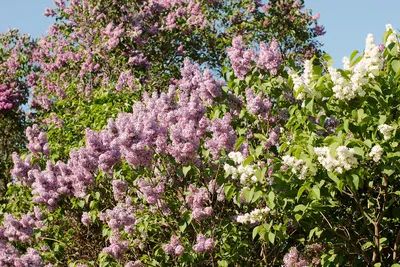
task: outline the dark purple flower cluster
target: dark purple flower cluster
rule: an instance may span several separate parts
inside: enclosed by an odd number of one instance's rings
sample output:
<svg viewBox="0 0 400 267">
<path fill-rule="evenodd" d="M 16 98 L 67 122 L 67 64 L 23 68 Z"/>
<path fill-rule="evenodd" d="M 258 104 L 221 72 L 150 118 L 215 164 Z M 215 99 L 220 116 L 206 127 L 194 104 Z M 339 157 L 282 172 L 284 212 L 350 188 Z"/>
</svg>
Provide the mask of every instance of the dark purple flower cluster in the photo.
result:
<svg viewBox="0 0 400 267">
<path fill-rule="evenodd" d="M 215 245 L 214 239 L 212 238 L 207 238 L 203 235 L 202 234 L 198 234 L 196 239 L 196 243 L 193 247 L 193 250 L 198 253 L 201 253 L 209 251 L 213 249 Z"/>
<path fill-rule="evenodd" d="M 82 224 L 86 226 L 89 226 L 92 222 L 92 220 L 90 214 L 86 212 L 83 212 L 81 219 Z"/>
<path fill-rule="evenodd" d="M 206 204 L 210 201 L 210 197 L 207 188 L 203 187 L 199 188 L 196 188 L 193 184 L 189 184 L 189 193 L 186 197 L 185 200 L 186 202 L 192 210 L 192 215 L 193 219 L 197 220 L 201 220 L 207 218 L 211 216 L 213 212 L 213 208 L 211 207 L 205 207 Z"/>
<path fill-rule="evenodd" d="M 13 89 L 4 84 L 0 84 L 0 111 L 13 109 L 15 100 L 19 99 L 20 98 L 20 94 L 19 92 L 15 92 Z"/>
<path fill-rule="evenodd" d="M 260 51 L 258 56 L 253 49 L 247 50 L 242 38 L 242 36 L 237 36 L 232 39 L 232 47 L 227 49 L 227 51 L 231 64 L 236 76 L 241 80 L 244 79 L 246 74 L 250 71 L 251 67 L 253 61 L 256 62 L 257 66 L 265 71 L 276 75 L 279 68 L 282 62 L 282 56 L 279 50 L 278 44 L 276 40 L 272 41 L 268 47 L 264 42 L 260 42 Z"/>
<path fill-rule="evenodd" d="M 183 254 L 185 249 L 184 248 L 181 243 L 178 237 L 176 236 L 172 236 L 169 244 L 164 244 L 162 247 L 165 253 L 175 256 L 173 255 L 179 256 Z"/>
<path fill-rule="evenodd" d="M 122 259 L 123 256 L 127 250 L 129 246 L 129 241 L 123 239 L 120 233 L 115 233 L 117 234 L 113 234 L 110 238 L 110 244 L 109 246 L 104 248 L 103 251 L 104 253 L 108 254 L 117 259 Z"/>
</svg>

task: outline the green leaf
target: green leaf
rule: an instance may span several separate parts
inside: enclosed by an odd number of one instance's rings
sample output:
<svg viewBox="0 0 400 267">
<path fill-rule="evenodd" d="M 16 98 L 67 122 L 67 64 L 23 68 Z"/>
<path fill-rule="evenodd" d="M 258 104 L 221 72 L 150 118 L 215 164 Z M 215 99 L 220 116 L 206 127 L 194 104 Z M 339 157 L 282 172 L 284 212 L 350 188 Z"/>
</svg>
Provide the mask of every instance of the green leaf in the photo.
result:
<svg viewBox="0 0 400 267">
<path fill-rule="evenodd" d="M 184 166 L 182 169 L 182 171 L 185 177 L 186 177 L 187 173 L 191 170 L 191 166 L 189 164 L 188 166 Z"/>
<path fill-rule="evenodd" d="M 245 160 L 244 159 L 243 166 L 247 166 L 248 165 L 254 161 L 254 159 L 252 155 L 248 156 Z"/>
<path fill-rule="evenodd" d="M 268 195 L 269 205 L 268 205 L 272 210 L 275 206 L 275 193 L 272 191 L 270 191 Z"/>
<path fill-rule="evenodd" d="M 332 66 L 333 66 L 334 62 L 333 58 L 328 54 L 324 54 L 323 56 L 322 54 L 322 57 L 327 64 L 329 66 L 327 67 Z"/>
<path fill-rule="evenodd" d="M 320 199 L 320 188 L 316 185 L 314 185 L 312 189 L 317 199 Z"/>
<path fill-rule="evenodd" d="M 253 198 L 251 202 L 254 203 L 255 202 L 262 196 L 263 192 L 261 191 L 256 191 L 254 194 Z"/>
<path fill-rule="evenodd" d="M 360 52 L 357 50 L 355 50 L 355 52 L 354 50 L 350 56 L 350 62 L 353 61 L 354 57 Z"/>
<path fill-rule="evenodd" d="M 306 105 L 306 109 L 312 114 L 314 114 L 314 98 L 312 98 Z"/>
<path fill-rule="evenodd" d="M 393 71 L 397 73 L 400 69 L 400 60 L 398 59 L 396 59 L 392 61 L 391 63 L 392 69 L 395 70 Z"/>
<path fill-rule="evenodd" d="M 248 188 L 244 188 L 243 191 L 243 196 L 246 201 L 246 202 L 250 203 L 254 195 L 254 187 L 250 189 Z"/>
<path fill-rule="evenodd" d="M 235 193 L 235 187 L 231 184 L 225 184 L 224 187 L 224 192 L 226 197 L 228 201 L 230 201 Z"/>
<path fill-rule="evenodd" d="M 386 165 L 382 167 L 383 170 L 381 171 L 385 174 L 389 176 L 391 176 L 394 172 L 395 174 L 396 168 L 393 166 L 388 166 Z"/>
<path fill-rule="evenodd" d="M 219 260 L 218 262 L 218 266 L 221 267 L 228 267 L 229 265 L 227 261 L 225 260 Z"/>
<path fill-rule="evenodd" d="M 372 242 L 366 242 L 366 243 L 362 245 L 362 249 L 365 250 L 373 246 Z"/>
<path fill-rule="evenodd" d="M 244 142 L 245 142 L 246 138 L 244 136 L 240 136 L 236 141 L 235 148 L 236 151 L 239 150 L 239 149 Z"/>
<path fill-rule="evenodd" d="M 253 241 L 258 234 L 259 232 L 259 230 L 261 226 L 259 226 L 261 225 L 257 226 L 253 229 L 252 234 L 252 235 Z"/>
<path fill-rule="evenodd" d="M 299 201 L 300 198 L 304 191 L 307 189 L 305 185 L 304 185 L 300 187 L 297 194 L 296 200 Z"/>
<path fill-rule="evenodd" d="M 270 231 L 268 234 L 268 238 L 271 243 L 274 244 L 275 240 L 275 233 L 274 233 Z"/>
<path fill-rule="evenodd" d="M 266 141 L 268 141 L 268 139 L 265 135 L 257 133 L 256 133 L 252 135 L 254 136 L 254 137 L 261 140 Z"/>
<path fill-rule="evenodd" d="M 356 174 L 352 174 L 353 179 L 353 183 L 356 189 L 358 190 L 360 181 L 359 176 Z"/>
<path fill-rule="evenodd" d="M 297 205 L 295 206 L 293 211 L 295 212 L 299 211 L 303 211 L 304 212 L 306 208 L 306 206 L 302 204 Z"/>
</svg>

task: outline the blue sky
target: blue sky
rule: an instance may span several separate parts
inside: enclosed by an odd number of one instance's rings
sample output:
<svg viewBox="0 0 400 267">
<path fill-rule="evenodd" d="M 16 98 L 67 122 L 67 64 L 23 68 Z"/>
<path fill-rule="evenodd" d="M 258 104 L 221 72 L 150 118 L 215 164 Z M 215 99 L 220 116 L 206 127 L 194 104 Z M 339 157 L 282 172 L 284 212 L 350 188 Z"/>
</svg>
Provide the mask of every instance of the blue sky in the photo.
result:
<svg viewBox="0 0 400 267">
<path fill-rule="evenodd" d="M 324 43 L 324 50 L 334 57 L 336 68 L 341 66 L 341 60 L 343 56 L 349 56 L 353 50 L 363 51 L 365 40 L 368 33 L 373 33 L 375 38 L 375 43 L 381 43 L 381 38 L 385 30 L 385 24 L 390 23 L 396 29 L 400 28 L 400 0 L 305 0 L 306 8 L 311 8 L 314 14 L 321 13 L 320 24 L 325 26 L 327 34 L 319 39 Z M 45 8 L 54 6 L 52 0 L 3 0 L 0 12 L 0 31 L 7 31 L 8 27 L 14 28 L 18 28 L 25 33 L 29 33 L 34 37 L 39 37 L 46 31 L 53 20 L 42 15 Z"/>
</svg>

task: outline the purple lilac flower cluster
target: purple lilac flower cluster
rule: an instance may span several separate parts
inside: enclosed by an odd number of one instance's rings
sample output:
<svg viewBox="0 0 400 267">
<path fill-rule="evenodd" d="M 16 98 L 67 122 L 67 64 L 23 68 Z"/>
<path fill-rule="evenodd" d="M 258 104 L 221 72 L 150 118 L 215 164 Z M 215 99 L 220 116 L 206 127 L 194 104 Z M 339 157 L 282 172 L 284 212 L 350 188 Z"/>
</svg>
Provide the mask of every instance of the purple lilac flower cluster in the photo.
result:
<svg viewBox="0 0 400 267">
<path fill-rule="evenodd" d="M 203 74 L 200 71 L 198 64 L 193 64 L 187 59 L 185 59 L 183 68 L 181 69 L 182 79 L 177 83 L 182 92 L 189 96 L 195 90 L 199 95 L 201 100 L 211 104 L 214 98 L 221 96 L 222 92 L 221 87 L 224 83 L 221 81 L 216 81 L 213 77 L 211 71 L 205 70 Z"/>
<path fill-rule="evenodd" d="M 114 165 L 123 158 L 131 165 L 138 167 L 151 165 L 155 153 L 162 154 L 169 154 L 174 157 L 177 162 L 187 163 L 197 158 L 197 151 L 200 146 L 200 140 L 205 137 L 206 132 L 211 132 L 213 137 L 206 139 L 206 147 L 210 149 L 213 156 L 217 157 L 220 153 L 221 149 L 232 150 L 237 136 L 230 124 L 231 118 L 228 112 L 222 119 L 215 119 L 210 122 L 205 116 L 206 108 L 199 98 L 198 87 L 196 90 L 192 89 L 191 95 L 181 94 L 179 100 L 175 101 L 176 92 L 172 87 L 168 93 L 154 94 L 150 97 L 145 93 L 142 102 L 138 102 L 134 105 L 132 113 L 120 113 L 115 121 L 110 119 L 107 129 L 98 133 L 88 129 L 85 134 L 86 138 L 85 147 L 70 151 L 70 158 L 66 164 L 60 161 L 55 165 L 49 160 L 45 170 L 32 167 L 28 170 L 29 161 L 24 163 L 18 156 L 13 156 L 15 167 L 12 173 L 26 185 L 33 185 L 34 202 L 47 205 L 50 209 L 54 209 L 60 196 L 65 195 L 80 197 L 85 197 L 89 185 L 93 184 L 94 173 L 99 169 L 109 173 Z M 27 130 L 31 152 L 44 151 L 43 154 L 48 154 L 46 148 L 48 148 L 44 132 L 43 134 L 35 126 Z M 158 191 L 162 191 L 161 186 Z"/>
<path fill-rule="evenodd" d="M 45 132 L 41 132 L 38 125 L 35 124 L 31 127 L 27 127 L 26 131 L 26 135 L 28 139 L 28 142 L 27 147 L 31 153 L 35 154 L 40 153 L 41 153 L 46 156 L 50 156 L 50 151 L 48 141 Z"/>
<path fill-rule="evenodd" d="M 253 60 L 259 68 L 265 71 L 276 75 L 279 68 L 282 62 L 282 56 L 279 50 L 278 44 L 276 40 L 271 41 L 270 45 L 268 46 L 263 42 L 260 43 L 260 52 L 257 56 L 254 50 L 247 50 L 243 40 L 242 36 L 235 36 L 232 40 L 232 47 L 227 49 L 227 51 L 231 64 L 236 76 L 241 80 L 244 79 L 246 74 L 250 71 Z"/>
<path fill-rule="evenodd" d="M 0 266 L 7 266 L 22 267 L 31 266 L 40 267 L 44 266 L 43 262 L 37 250 L 31 248 L 27 248 L 26 254 L 21 255 L 16 248 L 9 243 L 4 243 L 0 241 Z"/>
<path fill-rule="evenodd" d="M 181 243 L 178 237 L 176 236 L 172 236 L 169 244 L 164 244 L 162 247 L 162 248 L 166 254 L 172 255 L 179 256 L 183 254 L 185 249 L 184 248 Z"/>
<path fill-rule="evenodd" d="M 236 142 L 236 134 L 234 130 L 231 125 L 232 118 L 230 113 L 226 113 L 223 118 L 219 119 L 215 119 L 211 121 L 209 129 L 213 133 L 212 137 L 206 140 L 205 147 L 210 149 L 211 154 L 213 155 L 214 159 L 218 158 L 222 149 L 224 149 L 228 152 L 232 151 Z"/>
<path fill-rule="evenodd" d="M 126 84 L 131 90 L 134 86 L 134 76 L 131 72 L 131 68 L 121 68 L 121 66 L 131 66 L 148 69 L 151 65 L 147 58 L 149 56 L 153 57 L 153 51 L 148 51 L 146 45 L 160 39 L 159 35 L 164 35 L 172 31 L 184 36 L 190 35 L 194 30 L 205 28 L 207 21 L 202 10 L 202 2 L 197 0 L 182 1 L 172 0 L 165 1 L 151 1 L 119 3 L 115 0 L 113 5 L 116 9 L 112 11 L 99 8 L 97 4 L 89 5 L 87 1 L 70 1 L 69 6 L 62 2 L 58 3 L 56 10 L 46 8 L 44 16 L 56 16 L 58 22 L 50 27 L 47 35 L 42 37 L 38 42 L 38 46 L 33 50 L 32 60 L 40 70 L 37 75 L 31 76 L 30 83 L 34 90 L 34 96 L 33 103 L 36 107 L 41 106 L 49 108 L 51 104 L 49 100 L 52 92 L 49 88 L 49 84 L 60 89 L 69 87 L 70 83 L 77 82 L 67 79 L 62 79 L 61 76 L 80 77 L 78 81 L 77 92 L 88 96 L 94 88 L 98 88 L 103 84 L 108 84 L 109 80 L 117 81 L 115 88 L 120 91 Z M 60 30 L 66 26 L 72 30 L 67 34 Z M 67 68 L 72 61 L 76 68 Z M 65 92 L 57 92 L 57 97 L 63 96 Z M 57 73 L 56 78 L 52 75 L 45 75 L 49 73 Z M 144 76 L 136 68 L 135 73 Z M 175 42 L 176 48 L 181 44 Z M 125 61 L 122 65 L 120 60 Z M 120 56 L 123 50 L 123 57 Z"/>
<path fill-rule="evenodd" d="M 243 41 L 242 36 L 235 36 L 232 40 L 232 47 L 226 50 L 230 59 L 232 67 L 234 70 L 235 74 L 239 79 L 243 80 L 245 76 L 251 68 L 251 64 L 254 59 L 255 55 L 254 50 L 246 50 L 246 47 Z"/>
<path fill-rule="evenodd" d="M 128 188 L 128 184 L 124 181 L 115 179 L 112 182 L 113 194 L 114 198 L 117 202 L 121 202 L 125 199 L 126 195 L 126 192 Z"/>
<path fill-rule="evenodd" d="M 279 68 L 282 62 L 282 58 L 281 54 L 279 50 L 278 44 L 276 40 L 273 40 L 268 47 L 264 42 L 260 42 L 260 51 L 259 56 L 257 62 L 257 66 L 267 72 L 269 72 L 275 75 L 276 75 Z"/>
<path fill-rule="evenodd" d="M 144 179 L 140 178 L 137 183 L 141 194 L 142 194 L 145 200 L 150 204 L 155 204 L 161 199 L 165 189 L 164 184 L 163 182 L 160 182 L 155 186 L 154 187 L 147 183 Z"/>
<path fill-rule="evenodd" d="M 21 35 L 17 29 L 9 30 L 4 33 L 0 33 L 0 44 L 1 42 L 0 52 L 1 56 L 0 61 L 0 112 L 4 112 L 18 107 L 26 101 L 28 92 L 28 86 L 25 78 L 31 69 L 31 66 L 29 60 L 34 44 L 29 35 Z"/>
<path fill-rule="evenodd" d="M 209 251 L 213 249 L 215 245 L 214 239 L 212 238 L 207 238 L 203 235 L 202 234 L 198 234 L 196 238 L 196 243 L 193 247 L 193 250 L 198 253 L 201 253 Z"/>
<path fill-rule="evenodd" d="M 192 210 L 192 217 L 196 220 L 201 220 L 209 217 L 212 215 L 213 211 L 212 207 L 205 207 L 205 206 L 210 200 L 209 194 L 207 188 L 203 187 L 197 189 L 194 185 L 190 184 L 189 187 L 189 194 L 185 197 L 186 202 Z"/>
<path fill-rule="evenodd" d="M 269 116 L 269 114 L 272 108 L 272 104 L 268 97 L 263 97 L 263 93 L 261 92 L 260 91 L 256 97 L 252 88 L 246 88 L 245 93 L 246 93 L 247 109 L 251 114 L 260 116 L 263 120 L 268 120 Z"/>
<path fill-rule="evenodd" d="M 0 227 L 0 238 L 2 239 L 4 238 L 11 242 L 16 241 L 25 242 L 29 242 L 33 236 L 34 230 L 36 228 L 41 228 L 45 224 L 40 220 L 43 219 L 43 215 L 40 211 L 39 208 L 35 207 L 35 212 L 33 213 L 23 214 L 20 220 L 18 220 L 10 214 L 6 213 L 4 214 L 4 218 L 2 223 L 2 227 Z"/>
<path fill-rule="evenodd" d="M 309 264 L 306 260 L 302 259 L 302 258 L 299 252 L 296 247 L 292 247 L 288 253 L 286 254 L 285 255 L 283 260 L 284 264 L 283 266 L 286 267 L 300 267 L 309 266 Z"/>
</svg>

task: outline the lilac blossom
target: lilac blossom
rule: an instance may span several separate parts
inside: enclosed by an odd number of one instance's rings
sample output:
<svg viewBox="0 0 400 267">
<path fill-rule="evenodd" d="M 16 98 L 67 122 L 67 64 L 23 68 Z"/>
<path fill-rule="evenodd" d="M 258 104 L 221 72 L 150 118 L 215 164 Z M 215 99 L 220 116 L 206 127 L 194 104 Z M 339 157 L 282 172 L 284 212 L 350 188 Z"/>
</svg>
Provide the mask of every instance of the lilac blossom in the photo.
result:
<svg viewBox="0 0 400 267">
<path fill-rule="evenodd" d="M 219 157 L 222 149 L 225 149 L 227 153 L 233 150 L 236 140 L 236 134 L 231 125 L 230 126 L 231 121 L 231 117 L 230 113 L 226 113 L 222 119 L 216 119 L 212 120 L 210 124 L 209 129 L 212 133 L 212 137 L 206 140 L 205 147 L 210 149 L 211 153 L 215 159 Z"/>
<path fill-rule="evenodd" d="M 50 155 L 49 145 L 47 140 L 46 133 L 40 131 L 39 126 L 35 124 L 31 127 L 26 128 L 26 135 L 28 139 L 28 143 L 29 142 L 27 146 L 30 151 L 34 154 L 41 153 L 46 156 Z"/>
<path fill-rule="evenodd" d="M 185 249 L 184 248 L 181 243 L 178 237 L 176 236 L 172 236 L 170 242 L 171 243 L 165 244 L 162 247 L 162 248 L 166 254 L 172 255 L 179 256 L 183 254 Z"/>
<path fill-rule="evenodd" d="M 164 183 L 160 182 L 155 186 L 154 187 L 147 183 L 144 179 L 140 178 L 137 183 L 140 191 L 140 195 L 142 195 L 149 204 L 155 204 L 161 199 L 165 189 L 164 187 Z"/>
<path fill-rule="evenodd" d="M 203 235 L 202 234 L 198 234 L 196 238 L 196 243 L 193 247 L 193 250 L 197 253 L 201 253 L 209 251 L 213 249 L 215 245 L 214 239 L 212 238 L 207 238 Z"/>
<path fill-rule="evenodd" d="M 240 79 L 243 80 L 245 76 L 251 68 L 251 63 L 253 60 L 255 55 L 254 50 L 246 50 L 246 47 L 243 41 L 242 36 L 237 36 L 233 38 L 232 43 L 232 47 L 227 50 L 228 55 L 230 59 L 232 67 L 234 71 L 236 76 Z"/>
<path fill-rule="evenodd" d="M 90 214 L 86 212 L 83 212 L 81 219 L 82 224 L 86 226 L 89 226 L 92 222 L 92 220 Z"/>
<path fill-rule="evenodd" d="M 246 88 L 246 93 L 247 109 L 251 114 L 255 115 L 259 115 L 262 119 L 267 120 L 269 116 L 269 112 L 271 111 L 272 105 L 272 104 L 268 97 L 263 97 L 263 95 L 261 91 L 257 96 L 255 96 L 254 91 L 250 88 Z"/>
<path fill-rule="evenodd" d="M 263 42 L 260 43 L 260 51 L 259 56 L 257 62 L 257 66 L 264 70 L 265 71 L 270 72 L 275 75 L 276 75 L 280 65 L 282 61 L 282 57 L 279 50 L 278 44 L 276 40 L 274 40 L 270 43 L 269 47 Z"/>
<path fill-rule="evenodd" d="M 300 267 L 309 266 L 308 262 L 302 258 L 299 252 L 296 247 L 292 247 L 289 252 L 285 254 L 283 261 L 284 261 L 284 267 Z"/>
<path fill-rule="evenodd" d="M 206 187 L 196 188 L 193 184 L 189 184 L 189 193 L 186 197 L 185 200 L 186 202 L 192 210 L 192 217 L 196 220 L 201 220 L 209 217 L 212 215 L 213 211 L 212 207 L 205 207 L 208 202 L 209 204 L 210 200 L 210 199 L 208 191 Z"/>
</svg>

